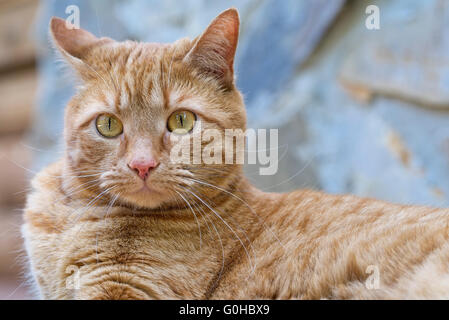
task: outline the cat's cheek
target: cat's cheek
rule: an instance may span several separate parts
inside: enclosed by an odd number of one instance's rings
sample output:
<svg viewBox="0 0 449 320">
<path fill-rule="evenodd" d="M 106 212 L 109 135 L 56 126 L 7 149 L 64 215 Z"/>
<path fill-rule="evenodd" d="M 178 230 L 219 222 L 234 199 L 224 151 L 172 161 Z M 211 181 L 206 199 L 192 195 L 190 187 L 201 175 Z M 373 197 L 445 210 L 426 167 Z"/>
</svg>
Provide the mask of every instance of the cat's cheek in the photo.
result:
<svg viewBox="0 0 449 320">
<path fill-rule="evenodd" d="M 117 156 L 120 158 L 125 156 L 126 155 L 127 145 L 127 141 L 128 141 L 126 136 L 123 132 L 118 139 L 118 143 L 119 143 L 117 151 Z"/>
<path fill-rule="evenodd" d="M 166 131 L 163 136 L 163 143 L 165 146 L 169 146 L 170 142 L 170 133 L 167 131 Z"/>
<path fill-rule="evenodd" d="M 78 166 L 84 159 L 88 158 L 88 159 L 92 157 L 91 146 L 93 145 L 92 141 L 94 141 L 92 136 L 90 132 L 85 132 L 78 135 L 77 138 L 74 138 L 70 146 L 67 146 L 67 153 L 70 160 L 72 166 Z"/>
<path fill-rule="evenodd" d="M 69 148 L 67 149 L 67 153 L 70 163 L 73 165 L 71 166 L 76 166 L 79 162 L 80 156 L 80 152 L 79 148 Z"/>
<path fill-rule="evenodd" d="M 176 143 L 173 143 L 177 140 L 173 140 L 173 136 L 171 132 L 167 131 L 166 131 L 163 137 L 163 142 L 165 149 L 170 151 L 173 146 Z"/>
</svg>

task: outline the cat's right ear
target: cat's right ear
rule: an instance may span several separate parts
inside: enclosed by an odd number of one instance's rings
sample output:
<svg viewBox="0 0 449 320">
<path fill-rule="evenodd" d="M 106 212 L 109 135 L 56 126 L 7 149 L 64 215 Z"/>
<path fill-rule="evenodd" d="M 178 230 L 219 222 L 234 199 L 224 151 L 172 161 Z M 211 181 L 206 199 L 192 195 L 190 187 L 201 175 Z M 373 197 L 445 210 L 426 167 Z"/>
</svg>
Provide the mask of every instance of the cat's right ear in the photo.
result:
<svg viewBox="0 0 449 320">
<path fill-rule="evenodd" d="M 50 24 L 50 34 L 54 44 L 70 64 L 82 74 L 86 68 L 86 64 L 89 65 L 88 56 L 89 58 L 89 52 L 95 47 L 103 44 L 107 42 L 111 42 L 114 40 L 107 38 L 98 38 L 86 30 L 79 28 L 60 18 L 52 17 Z"/>
</svg>

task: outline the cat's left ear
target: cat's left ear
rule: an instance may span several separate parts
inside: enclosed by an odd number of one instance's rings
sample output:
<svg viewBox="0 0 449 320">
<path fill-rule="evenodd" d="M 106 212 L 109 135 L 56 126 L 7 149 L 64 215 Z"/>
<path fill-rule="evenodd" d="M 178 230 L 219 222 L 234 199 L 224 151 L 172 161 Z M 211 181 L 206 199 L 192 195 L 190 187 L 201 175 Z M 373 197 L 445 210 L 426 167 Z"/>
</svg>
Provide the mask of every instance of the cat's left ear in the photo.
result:
<svg viewBox="0 0 449 320">
<path fill-rule="evenodd" d="M 239 17 L 238 12 L 234 7 L 223 12 L 213 20 L 206 30 L 196 42 L 184 59 L 187 62 L 192 64 L 205 74 L 213 77 L 220 81 L 223 86 L 230 89 L 234 83 L 234 72 L 233 68 L 235 52 L 237 47 L 239 31 Z"/>
</svg>

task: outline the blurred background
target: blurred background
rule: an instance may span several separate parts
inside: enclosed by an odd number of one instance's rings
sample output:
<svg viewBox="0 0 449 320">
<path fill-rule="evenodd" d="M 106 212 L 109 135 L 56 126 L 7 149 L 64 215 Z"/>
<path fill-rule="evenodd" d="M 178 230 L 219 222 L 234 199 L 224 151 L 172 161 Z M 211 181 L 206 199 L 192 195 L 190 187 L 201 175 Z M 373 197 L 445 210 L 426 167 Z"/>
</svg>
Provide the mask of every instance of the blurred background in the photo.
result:
<svg viewBox="0 0 449 320">
<path fill-rule="evenodd" d="M 449 205 L 449 0 L 280 0 L 209 1 L 205 0 L 165 1 L 141 0 L 86 0 L 72 1 L 0 0 L 0 299 L 17 299 L 32 298 L 24 281 L 22 243 L 20 235 L 21 212 L 31 176 L 44 166 L 61 156 L 61 137 L 64 106 L 73 92 L 72 81 L 64 73 L 49 43 L 47 27 L 51 16 L 68 17 L 72 12 L 65 12 L 68 6 L 75 5 L 79 7 L 81 26 L 99 36 L 109 36 L 118 40 L 131 39 L 154 42 L 170 42 L 185 36 L 194 37 L 201 33 L 211 20 L 224 9 L 235 5 L 239 10 L 242 22 L 240 41 L 236 60 L 237 82 L 245 97 L 250 128 L 279 128 L 279 172 L 274 176 L 259 176 L 257 168 L 250 166 L 246 168 L 247 177 L 265 191 L 286 191 L 298 188 L 312 188 L 334 193 L 350 193 L 396 202 L 444 207 Z M 368 5 L 376 5 L 380 11 L 380 29 L 370 30 L 365 24 L 370 15 L 365 12 Z"/>
</svg>

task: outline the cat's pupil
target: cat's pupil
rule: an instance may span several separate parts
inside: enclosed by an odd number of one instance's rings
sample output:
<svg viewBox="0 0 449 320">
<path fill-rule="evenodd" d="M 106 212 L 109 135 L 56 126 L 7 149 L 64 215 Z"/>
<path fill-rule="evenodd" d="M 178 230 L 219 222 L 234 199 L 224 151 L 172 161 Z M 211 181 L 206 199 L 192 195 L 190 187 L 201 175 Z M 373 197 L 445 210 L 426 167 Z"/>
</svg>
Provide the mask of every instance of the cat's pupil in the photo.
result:
<svg viewBox="0 0 449 320">
<path fill-rule="evenodd" d="M 109 116 L 108 121 L 108 129 L 111 130 L 111 119 Z"/>
<path fill-rule="evenodd" d="M 179 115 L 179 120 L 182 128 L 184 126 L 183 123 L 183 119 L 182 115 Z"/>
</svg>

